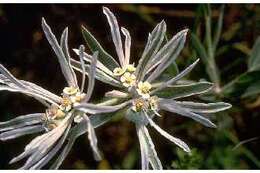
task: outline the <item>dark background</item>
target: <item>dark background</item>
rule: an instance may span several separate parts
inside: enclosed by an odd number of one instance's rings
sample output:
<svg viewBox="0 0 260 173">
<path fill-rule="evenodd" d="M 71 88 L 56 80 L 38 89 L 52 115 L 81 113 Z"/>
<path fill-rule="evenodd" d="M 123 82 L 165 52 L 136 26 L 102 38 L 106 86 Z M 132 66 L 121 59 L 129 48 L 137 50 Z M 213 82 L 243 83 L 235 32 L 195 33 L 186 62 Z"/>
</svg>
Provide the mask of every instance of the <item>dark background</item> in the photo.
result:
<svg viewBox="0 0 260 173">
<path fill-rule="evenodd" d="M 76 48 L 81 44 L 85 44 L 80 29 L 81 24 L 86 26 L 112 55 L 116 55 L 111 39 L 107 22 L 102 12 L 102 5 L 88 4 L 1 4 L 0 8 L 0 62 L 19 79 L 31 81 L 59 95 L 65 85 L 65 81 L 60 69 L 57 59 L 42 32 L 41 27 L 41 18 L 44 17 L 58 39 L 65 27 L 69 26 L 69 48 Z M 159 156 L 166 169 L 260 169 L 260 144 L 258 139 L 232 150 L 240 141 L 259 136 L 260 125 L 259 106 L 248 108 L 244 105 L 244 101 L 238 98 L 226 97 L 222 100 L 232 103 L 233 107 L 231 111 L 219 114 L 213 119 L 220 128 L 211 130 L 193 121 L 175 116 L 164 116 L 159 122 L 160 126 L 170 133 L 184 140 L 193 150 L 193 156 L 188 156 L 175 146 L 151 129 L 151 133 Z M 109 123 L 97 129 L 97 134 L 99 141 L 99 147 L 104 155 L 104 160 L 98 163 L 93 160 L 87 137 L 83 135 L 77 141 L 61 168 L 66 169 L 140 169 L 140 158 L 139 145 L 133 124 L 125 120 L 120 120 Z M 130 31 L 132 38 L 131 58 L 135 63 L 139 59 L 146 42 L 148 34 L 158 22 L 164 19 L 167 24 L 167 34 L 172 35 L 185 28 L 194 29 L 196 16 L 200 14 L 199 7 L 203 4 L 147 4 L 143 5 L 123 4 L 105 5 L 115 13 L 120 25 L 125 27 Z M 225 10 L 223 29 L 220 45 L 236 45 L 229 48 L 225 53 L 218 57 L 217 61 L 224 84 L 239 74 L 243 73 L 246 69 L 246 59 L 259 33 L 259 5 L 249 4 L 227 4 Z M 0 121 L 4 121 L 26 113 L 43 112 L 44 107 L 39 103 L 31 98 L 16 93 L 0 92 Z M 25 146 L 34 136 L 32 135 L 5 142 L 0 142 L 0 169 L 14 169 L 20 167 L 22 163 L 7 165 L 11 158 L 22 152 Z M 192 48 L 189 35 L 187 40 L 186 47 L 177 62 L 181 69 L 190 64 L 195 57 L 192 57 Z M 110 86 L 97 81 L 94 94 L 93 100 L 100 100 L 105 92 L 111 89 Z M 189 77 L 189 79 L 208 79 L 204 66 L 201 63 Z M 219 5 L 212 5 L 212 20 L 216 22 Z M 79 58 L 71 51 L 72 55 L 75 59 Z M 241 43 L 239 48 L 235 43 Z"/>
</svg>

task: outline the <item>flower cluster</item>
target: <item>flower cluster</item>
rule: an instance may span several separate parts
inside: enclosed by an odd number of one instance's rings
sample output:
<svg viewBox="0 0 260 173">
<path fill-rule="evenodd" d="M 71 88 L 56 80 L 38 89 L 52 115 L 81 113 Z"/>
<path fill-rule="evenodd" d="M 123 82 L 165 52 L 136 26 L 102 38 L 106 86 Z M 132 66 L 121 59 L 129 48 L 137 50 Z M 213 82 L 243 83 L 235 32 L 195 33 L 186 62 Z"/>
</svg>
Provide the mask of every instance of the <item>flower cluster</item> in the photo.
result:
<svg viewBox="0 0 260 173">
<path fill-rule="evenodd" d="M 34 133 L 43 132 L 43 134 L 32 140 L 25 148 L 24 152 L 12 160 L 11 163 L 16 162 L 28 156 L 28 158 L 22 169 L 42 169 L 52 158 L 57 157 L 50 168 L 57 169 L 65 158 L 77 138 L 88 131 L 88 137 L 96 160 L 102 159 L 97 146 L 97 140 L 94 129 L 110 120 L 114 114 L 107 114 L 123 110 L 126 118 L 135 124 L 140 145 L 142 165 L 142 169 L 149 169 L 149 164 L 154 169 L 163 169 L 162 164 L 158 157 L 152 140 L 147 128 L 148 125 L 152 126 L 155 130 L 185 151 L 190 152 L 188 145 L 180 139 L 172 136 L 158 126 L 155 122 L 156 116 L 161 117 L 160 111 L 167 111 L 191 118 L 199 122 L 208 127 L 216 127 L 204 114 L 213 113 L 225 110 L 231 107 L 231 105 L 223 102 L 211 103 L 202 103 L 187 101 L 183 99 L 192 96 L 202 94 L 208 91 L 212 88 L 212 84 L 207 82 L 185 82 L 181 79 L 187 75 L 195 66 L 199 60 L 197 60 L 192 64 L 172 78 L 165 79 L 163 76 L 164 71 L 175 61 L 184 46 L 188 30 L 184 29 L 172 37 L 169 41 L 165 40 L 166 28 L 165 22 L 161 21 L 148 36 L 148 40 L 137 66 L 130 62 L 131 37 L 129 31 L 123 27 L 120 28 L 115 16 L 108 8 L 104 7 L 103 12 L 107 18 L 116 52 L 118 57 L 119 63 L 109 54 L 105 50 L 92 34 L 84 27 L 82 29 L 84 38 L 93 54 L 84 53 L 84 46 L 80 45 L 79 49 L 73 49 L 79 57 L 79 60 L 72 59 L 69 54 L 67 39 L 68 39 L 68 28 L 62 33 L 60 45 L 43 18 L 42 23 L 43 30 L 59 61 L 64 76 L 68 84 L 63 90 L 61 97 L 42 88 L 35 84 L 25 81 L 17 79 L 6 69 L 0 64 L 0 90 L 5 90 L 13 92 L 19 92 L 35 98 L 47 107 L 44 113 L 39 113 L 20 116 L 7 122 L 0 122 L 0 140 L 7 140 Z M 104 95 L 108 98 L 106 102 L 95 104 L 89 102 L 93 91 L 95 78 L 118 89 L 110 91 Z M 79 86 L 74 70 L 80 71 L 82 74 L 81 86 Z M 88 86 L 86 94 L 83 92 L 86 75 L 88 78 Z M 120 30 L 125 37 L 123 46 Z M 56 155 L 60 150 L 60 155 Z M 180 97 L 183 101 L 179 101 Z"/>
<path fill-rule="evenodd" d="M 43 134 L 32 140 L 25 148 L 24 152 L 18 156 L 12 159 L 10 163 L 13 163 L 25 158 L 28 157 L 27 161 L 21 169 L 40 169 L 46 165 L 56 154 L 57 152 L 61 150 L 61 154 L 56 159 L 50 168 L 57 169 L 61 164 L 71 148 L 77 137 L 88 131 L 90 143 L 96 160 L 100 160 L 101 156 L 98 150 L 96 136 L 94 130 L 94 126 L 99 126 L 99 123 L 93 124 L 91 122 L 92 116 L 88 117 L 89 112 L 76 110 L 75 107 L 81 104 L 89 102 L 94 86 L 95 67 L 96 65 L 98 53 L 96 52 L 93 54 L 92 59 L 88 73 L 89 83 L 86 95 L 83 91 L 85 84 L 85 74 L 83 76 L 80 89 L 75 73 L 70 64 L 70 57 L 67 43 L 68 29 L 66 28 L 63 33 L 61 39 L 61 44 L 59 45 L 49 26 L 47 24 L 43 18 L 42 23 L 42 28 L 49 42 L 57 56 L 60 63 L 63 74 L 69 86 L 63 89 L 63 93 L 59 96 L 48 91 L 35 84 L 25 81 L 16 79 L 6 68 L 0 65 L 0 90 L 5 90 L 13 92 L 18 92 L 32 97 L 43 103 L 46 107 L 45 113 L 39 113 L 24 115 L 5 122 L 0 122 L 0 140 L 4 141 L 16 138 L 22 136 L 34 133 L 43 132 Z M 83 55 L 84 50 L 84 46 L 80 46 L 80 56 L 82 67 L 84 67 Z"/>
<path fill-rule="evenodd" d="M 125 117 L 136 125 L 137 134 L 140 144 L 142 163 L 142 169 L 148 169 L 150 164 L 153 169 L 162 169 L 161 163 L 158 157 L 153 143 L 146 126 L 150 125 L 162 135 L 180 147 L 186 152 L 190 152 L 189 146 L 180 139 L 172 136 L 157 125 L 153 120 L 156 115 L 160 117 L 159 111 L 163 110 L 191 118 L 199 122 L 208 127 L 217 127 L 209 119 L 199 114 L 213 113 L 225 110 L 231 107 L 231 105 L 223 102 L 213 103 L 197 103 L 189 101 L 178 101 L 178 99 L 196 95 L 202 94 L 208 91 L 212 88 L 212 84 L 207 82 L 184 82 L 180 80 L 192 70 L 198 62 L 199 59 L 171 79 L 164 80 L 162 74 L 175 61 L 184 46 L 185 41 L 188 30 L 186 29 L 181 31 L 172 37 L 169 41 L 165 40 L 166 26 L 164 21 L 160 22 L 148 36 L 148 40 L 141 57 L 136 67 L 129 63 L 130 57 L 131 38 L 127 29 L 123 27 L 120 28 L 115 16 L 108 8 L 104 7 L 103 11 L 108 21 L 113 41 L 119 61 L 119 65 L 112 56 L 107 53 L 101 45 L 90 32 L 84 26 L 82 29 L 85 40 L 92 51 L 99 51 L 100 55 L 97 67 L 96 79 L 116 87 L 120 89 L 107 92 L 105 96 L 113 99 L 117 99 L 119 104 L 113 103 L 105 109 L 119 111 L 114 107 L 125 106 L 121 109 L 126 110 Z M 72 59 L 72 65 L 75 70 L 82 71 L 79 67 L 79 62 Z M 84 52 L 84 59 L 87 65 L 90 61 L 90 55 Z M 125 38 L 124 50 L 122 43 L 120 29 Z M 86 105 L 82 106 L 77 107 L 80 109 L 86 109 Z M 78 54 L 78 49 L 73 50 Z"/>
</svg>

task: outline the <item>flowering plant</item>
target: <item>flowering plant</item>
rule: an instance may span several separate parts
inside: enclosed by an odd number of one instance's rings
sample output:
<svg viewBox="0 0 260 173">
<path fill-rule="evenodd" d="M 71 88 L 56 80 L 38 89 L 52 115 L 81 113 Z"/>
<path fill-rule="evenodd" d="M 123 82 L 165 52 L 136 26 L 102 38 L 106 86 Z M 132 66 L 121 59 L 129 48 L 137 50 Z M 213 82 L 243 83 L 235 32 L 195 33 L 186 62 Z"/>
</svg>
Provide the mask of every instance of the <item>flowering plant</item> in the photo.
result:
<svg viewBox="0 0 260 173">
<path fill-rule="evenodd" d="M 20 169 L 39 169 L 43 167 L 55 156 L 57 152 L 61 150 L 60 154 L 50 168 L 57 169 L 61 164 L 71 148 L 77 137 L 88 131 L 88 137 L 96 160 L 100 160 L 101 156 L 98 150 L 96 137 L 94 128 L 100 125 L 101 123 L 99 115 L 95 116 L 93 115 L 89 117 L 87 116 L 90 112 L 75 110 L 75 106 L 88 102 L 93 92 L 95 77 L 94 79 L 98 53 L 97 51 L 90 57 L 92 58 L 88 72 L 88 86 L 86 94 L 83 92 L 85 85 L 85 75 L 82 76 L 81 86 L 79 86 L 76 75 L 71 66 L 68 45 L 68 27 L 63 31 L 60 42 L 59 44 L 47 23 L 42 18 L 42 27 L 46 37 L 55 53 L 58 58 L 62 72 L 69 86 L 64 88 L 61 96 L 52 93 L 33 83 L 26 81 L 16 79 L 5 67 L 0 64 L 0 90 L 3 91 L 19 92 L 32 97 L 43 103 L 46 107 L 46 111 L 42 113 L 37 113 L 20 116 L 11 120 L 4 122 L 0 122 L 0 140 L 4 141 L 20 137 L 26 135 L 41 132 L 45 132 L 41 135 L 40 135 L 31 141 L 25 148 L 24 152 L 18 156 L 12 159 L 10 163 L 16 162 L 28 157 L 27 161 Z M 84 67 L 83 54 L 84 50 L 84 46 L 80 45 L 79 50 L 81 67 Z M 81 69 L 85 72 L 85 67 Z"/>
<path fill-rule="evenodd" d="M 92 52 L 99 51 L 99 59 L 97 62 L 96 79 L 119 88 L 106 93 L 106 97 L 115 98 L 119 101 L 114 105 L 99 106 L 86 103 L 75 106 L 78 110 L 96 113 L 102 113 L 96 109 L 108 110 L 111 112 L 121 110 L 125 110 L 125 117 L 136 125 L 137 135 L 139 139 L 142 162 L 142 169 L 149 169 L 149 162 L 153 169 L 162 169 L 162 165 L 157 155 L 154 145 L 147 129 L 147 125 L 150 125 L 162 135 L 180 147 L 186 152 L 190 152 L 188 145 L 180 139 L 172 136 L 157 125 L 153 120 L 156 116 L 161 117 L 159 111 L 162 110 L 178 114 L 192 119 L 208 127 L 217 127 L 205 115 L 210 113 L 214 113 L 228 109 L 231 105 L 223 102 L 211 103 L 202 103 L 187 101 L 183 101 L 184 98 L 191 96 L 202 94 L 208 91 L 212 88 L 212 84 L 208 82 L 184 82 L 180 80 L 192 70 L 199 61 L 199 59 L 175 76 L 166 80 L 161 77 L 163 73 L 176 59 L 184 46 L 188 30 L 186 29 L 181 31 L 172 37 L 169 41 L 165 41 L 166 25 L 164 21 L 160 22 L 148 36 L 148 40 L 137 66 L 130 63 L 130 56 L 131 38 L 127 29 L 121 26 L 121 31 L 125 37 L 125 42 L 123 47 L 119 26 L 115 16 L 108 8 L 104 7 L 103 11 L 107 18 L 110 27 L 112 38 L 119 61 L 119 63 L 110 55 L 104 49 L 92 34 L 84 27 L 82 27 L 83 35 L 89 47 Z M 85 52 L 83 58 L 86 62 L 85 68 L 90 69 L 91 56 Z M 79 61 L 73 60 L 71 61 L 73 68 L 84 73 L 80 65 Z M 76 49 L 73 50 L 79 55 L 80 50 Z M 182 101 L 177 100 L 182 99 Z"/>
</svg>

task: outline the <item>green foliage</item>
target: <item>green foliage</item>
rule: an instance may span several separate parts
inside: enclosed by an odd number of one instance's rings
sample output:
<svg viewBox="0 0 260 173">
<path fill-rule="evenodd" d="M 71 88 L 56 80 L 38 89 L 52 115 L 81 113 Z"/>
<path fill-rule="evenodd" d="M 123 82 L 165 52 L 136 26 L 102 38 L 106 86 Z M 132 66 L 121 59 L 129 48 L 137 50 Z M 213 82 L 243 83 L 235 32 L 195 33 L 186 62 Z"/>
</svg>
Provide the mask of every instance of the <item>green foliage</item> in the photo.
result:
<svg viewBox="0 0 260 173">
<path fill-rule="evenodd" d="M 200 169 L 203 163 L 203 156 L 201 152 L 194 148 L 194 150 L 193 148 L 190 155 L 189 155 L 181 150 L 179 149 L 178 148 L 176 153 L 177 155 L 177 159 L 173 161 L 172 162 L 171 166 L 175 169 Z"/>
</svg>

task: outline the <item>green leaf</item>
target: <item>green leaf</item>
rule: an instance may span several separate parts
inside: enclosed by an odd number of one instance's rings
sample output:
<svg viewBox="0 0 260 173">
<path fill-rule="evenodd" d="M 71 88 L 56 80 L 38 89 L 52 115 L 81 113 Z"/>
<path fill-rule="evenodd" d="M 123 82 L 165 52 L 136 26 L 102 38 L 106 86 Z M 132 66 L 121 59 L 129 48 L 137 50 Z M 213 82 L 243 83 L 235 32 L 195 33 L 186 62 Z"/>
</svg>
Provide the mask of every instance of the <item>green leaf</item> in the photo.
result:
<svg viewBox="0 0 260 173">
<path fill-rule="evenodd" d="M 251 72 L 247 72 L 239 76 L 235 79 L 226 85 L 222 88 L 222 94 L 227 97 L 240 97 L 247 89 L 252 83 L 258 83 L 260 80 L 260 71 L 253 71 Z"/>
<path fill-rule="evenodd" d="M 260 81 L 255 81 L 257 82 L 254 82 L 250 85 L 249 86 L 246 90 L 241 97 L 244 98 L 256 95 L 260 93 Z"/>
<path fill-rule="evenodd" d="M 208 82 L 199 82 L 197 83 L 188 84 L 178 85 L 173 85 L 164 89 L 164 90 L 156 92 L 155 95 L 157 95 L 159 97 L 176 99 L 179 98 L 187 97 L 195 95 L 202 94 L 207 92 L 212 88 L 213 84 Z"/>
<path fill-rule="evenodd" d="M 260 36 L 259 36 L 256 41 L 252 49 L 251 56 L 250 55 L 248 65 L 249 71 L 251 71 L 260 70 Z"/>
<path fill-rule="evenodd" d="M 99 61 L 101 62 L 112 71 L 115 69 L 113 68 L 119 67 L 119 65 L 116 60 L 103 49 L 103 48 L 93 35 L 83 26 L 82 27 L 82 33 L 85 40 L 87 44 L 92 52 L 93 54 L 96 51 L 100 52 L 99 53 Z"/>
<path fill-rule="evenodd" d="M 191 38 L 192 44 L 195 49 L 197 52 L 199 56 L 199 59 L 200 57 L 206 66 L 208 63 L 208 59 L 207 59 L 208 57 L 206 51 L 206 50 L 201 42 L 199 38 L 195 33 L 191 33 Z"/>
</svg>

